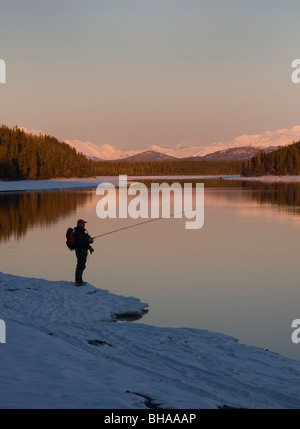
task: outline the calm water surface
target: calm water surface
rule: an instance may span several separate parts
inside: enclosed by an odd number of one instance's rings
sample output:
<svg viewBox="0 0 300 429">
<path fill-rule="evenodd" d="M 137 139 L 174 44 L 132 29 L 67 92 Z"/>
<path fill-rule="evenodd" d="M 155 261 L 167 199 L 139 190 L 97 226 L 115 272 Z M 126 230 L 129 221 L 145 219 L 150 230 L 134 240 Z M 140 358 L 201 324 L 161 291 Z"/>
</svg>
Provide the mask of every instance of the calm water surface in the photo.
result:
<svg viewBox="0 0 300 429">
<path fill-rule="evenodd" d="M 269 185 L 219 181 L 205 181 L 205 219 L 203 228 L 199 230 L 185 230 L 185 219 L 165 219 L 96 239 L 94 245 L 95 253 L 89 257 L 84 279 L 96 286 L 121 295 L 137 297 L 149 304 L 149 312 L 140 322 L 157 326 L 180 327 L 190 327 L 215 331 L 234 336 L 244 343 L 264 348 L 300 360 L 300 346 L 291 342 L 292 320 L 300 318 L 299 250 L 300 246 L 300 189 L 298 184 Z M 68 226 L 74 226 L 79 217 L 88 221 L 87 228 L 91 235 L 96 235 L 139 222 L 138 220 L 100 220 L 96 214 L 96 205 L 99 198 L 93 190 L 31 192 L 0 194 L 0 235 L 1 271 L 5 273 L 56 280 L 74 281 L 75 255 L 65 247 L 65 232 Z"/>
</svg>

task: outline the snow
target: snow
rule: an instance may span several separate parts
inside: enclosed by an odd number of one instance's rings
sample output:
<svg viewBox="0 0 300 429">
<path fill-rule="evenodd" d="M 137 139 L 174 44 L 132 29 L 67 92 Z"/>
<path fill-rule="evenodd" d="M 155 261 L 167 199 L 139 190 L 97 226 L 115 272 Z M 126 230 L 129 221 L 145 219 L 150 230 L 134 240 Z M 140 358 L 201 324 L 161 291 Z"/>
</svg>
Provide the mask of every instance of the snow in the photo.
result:
<svg viewBox="0 0 300 429">
<path fill-rule="evenodd" d="M 89 284 L 77 288 L 70 282 L 21 277 L 0 273 L 0 317 L 6 329 L 5 336 L 0 331 L 0 354 L 1 358 L 0 375 L 0 409 L 25 409 L 50 408 L 147 409 L 146 398 L 150 398 L 154 406 L 170 409 L 214 409 L 220 406 L 251 408 L 300 408 L 300 363 L 269 351 L 239 343 L 237 339 L 219 333 L 189 328 L 162 328 L 142 324 L 142 317 L 148 307 L 136 297 L 119 296 Z M 0 182 L 0 191 L 47 189 L 59 189 L 98 186 L 99 181 L 118 180 L 118 178 L 99 178 L 92 179 L 81 179 L 36 181 Z M 270 178 L 280 180 L 300 180 L 300 176 L 292 177 Z M 6 343 L 1 342 L 6 337 Z"/>
<path fill-rule="evenodd" d="M 233 148 L 242 147 L 248 146 L 253 147 L 260 149 L 264 149 L 270 147 L 274 147 L 290 145 L 295 141 L 300 141 L 300 126 L 295 126 L 290 129 L 279 129 L 271 131 L 267 131 L 261 134 L 247 135 L 243 135 L 237 137 L 231 141 L 227 142 L 220 142 L 214 143 L 206 147 L 201 148 L 199 152 L 193 154 L 193 156 L 203 156 L 219 151 Z"/>
<path fill-rule="evenodd" d="M 106 144 L 100 145 L 87 141 L 88 142 L 83 142 L 79 140 L 75 139 L 76 140 L 65 140 L 63 141 L 73 148 L 75 148 L 78 153 L 82 153 L 88 157 L 93 158 L 104 160 L 114 160 L 126 158 L 128 156 L 127 153 L 113 147 L 113 146 Z"/>
<path fill-rule="evenodd" d="M 30 180 L 10 181 L 8 182 L 4 181 L 0 181 L 0 192 L 30 191 L 39 190 L 53 190 L 68 189 L 91 188 L 96 188 L 101 182 L 118 183 L 120 177 L 114 176 L 106 177 L 102 176 L 100 177 L 81 179 L 76 178 L 70 179 L 60 179 L 38 180 Z"/>
<path fill-rule="evenodd" d="M 151 145 L 147 148 L 142 150 L 128 150 L 124 151 L 107 144 L 99 145 L 89 141 L 85 142 L 77 139 L 69 140 L 67 139 L 63 141 L 88 157 L 99 158 L 103 160 L 114 160 L 123 159 L 129 156 L 135 155 L 142 152 L 151 150 L 175 157 L 180 158 L 199 156 L 204 156 L 219 151 L 240 147 L 250 146 L 260 149 L 264 149 L 270 147 L 286 146 L 300 140 L 300 126 L 295 126 L 289 129 L 285 128 L 268 131 L 260 134 L 242 135 L 237 137 L 230 141 L 215 142 L 206 146 L 201 146 L 197 145 L 197 138 L 186 142 L 182 142 L 174 146 L 166 148 L 155 145 Z M 24 132 L 35 135 L 46 135 L 42 131 L 20 127 Z"/>
<path fill-rule="evenodd" d="M 119 176 L 99 176 L 94 178 L 78 179 L 79 178 L 69 179 L 30 180 L 10 181 L 8 182 L 0 180 L 0 192 L 38 191 L 45 190 L 56 190 L 79 189 L 86 189 L 97 188 L 102 183 L 111 183 L 118 187 L 119 183 Z M 271 182 L 300 182 L 300 176 L 271 176 L 249 177 L 244 177 L 237 175 L 193 175 L 189 176 L 183 175 L 169 176 L 160 175 L 156 176 L 128 176 L 128 182 L 133 181 L 151 179 L 152 181 L 159 180 L 184 180 L 188 182 L 190 180 L 220 179 L 229 180 L 256 181 Z"/>
<path fill-rule="evenodd" d="M 246 181 L 265 182 L 269 182 L 273 183 L 277 182 L 282 183 L 296 183 L 300 182 L 300 176 L 296 176 L 288 175 L 286 176 L 269 176 L 249 177 L 239 177 L 238 180 Z M 232 177 L 227 177 L 227 179 L 232 179 Z"/>
<path fill-rule="evenodd" d="M 57 190 L 97 188 L 98 185 L 102 183 L 111 183 L 118 187 L 119 183 L 119 176 L 98 176 L 94 178 L 78 179 L 80 178 L 68 179 L 60 179 L 38 180 L 3 181 L 0 180 L 0 192 L 32 191 L 45 190 Z M 200 176 L 194 175 L 196 176 L 128 176 L 128 181 L 135 180 L 151 179 L 152 180 L 166 179 L 187 180 L 197 179 L 199 180 L 212 178 L 224 178 L 237 179 L 241 176 L 222 176 L 218 175 L 214 176 Z"/>
<path fill-rule="evenodd" d="M 224 405 L 249 408 L 300 408 L 300 363 L 269 351 L 241 344 L 234 338 L 218 333 L 188 328 L 163 328 L 146 325 L 139 322 L 119 321 L 116 315 L 130 314 L 141 318 L 148 305 L 136 298 L 119 296 L 90 285 L 75 287 L 73 283 L 21 277 L 0 273 L 0 317 L 6 324 L 6 343 L 1 343 L 0 392 L 2 409 L 24 408 L 28 409 L 49 408 L 147 409 L 146 398 L 151 398 L 152 404 L 166 409 L 213 409 Z"/>
<path fill-rule="evenodd" d="M 43 132 L 39 130 L 35 129 L 29 129 L 25 127 L 18 127 L 20 130 L 27 134 L 30 134 L 34 136 L 44 136 L 47 135 Z"/>
</svg>

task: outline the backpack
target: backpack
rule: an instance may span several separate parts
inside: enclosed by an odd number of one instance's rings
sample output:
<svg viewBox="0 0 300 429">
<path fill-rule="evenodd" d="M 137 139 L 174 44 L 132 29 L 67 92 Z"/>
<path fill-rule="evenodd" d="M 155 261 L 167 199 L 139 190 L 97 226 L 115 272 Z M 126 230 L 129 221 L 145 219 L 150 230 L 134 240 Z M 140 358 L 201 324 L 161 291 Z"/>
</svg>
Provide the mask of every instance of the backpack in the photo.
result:
<svg viewBox="0 0 300 429">
<path fill-rule="evenodd" d="M 67 240 L 66 243 L 67 247 L 71 250 L 75 250 L 76 248 L 76 244 L 74 234 L 74 229 L 70 227 L 67 229 L 66 236 Z"/>
</svg>

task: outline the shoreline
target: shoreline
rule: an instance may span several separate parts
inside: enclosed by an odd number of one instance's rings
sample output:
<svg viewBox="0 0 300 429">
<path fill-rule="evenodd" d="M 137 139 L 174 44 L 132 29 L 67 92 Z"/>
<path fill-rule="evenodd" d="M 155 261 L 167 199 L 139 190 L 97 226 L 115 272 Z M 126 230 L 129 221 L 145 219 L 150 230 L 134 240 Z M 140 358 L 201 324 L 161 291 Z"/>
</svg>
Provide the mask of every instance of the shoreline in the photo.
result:
<svg viewBox="0 0 300 429">
<path fill-rule="evenodd" d="M 34 409 L 38 408 L 57 409 L 91 408 L 100 409 L 149 409 L 155 404 L 158 409 L 219 409 L 225 407 L 255 409 L 300 409 L 300 362 L 260 348 L 243 344 L 233 337 L 212 331 L 190 328 L 166 328 L 138 323 L 114 321 L 113 314 L 130 312 L 141 313 L 146 305 L 136 298 L 115 295 L 106 290 L 96 288 L 90 284 L 77 288 L 70 282 L 23 277 L 0 273 L 0 317 L 5 321 L 7 329 L 5 344 L 0 344 L 1 354 L 0 378 L 1 409 Z"/>
<path fill-rule="evenodd" d="M 79 179 L 81 178 L 63 179 L 31 180 L 11 181 L 0 181 L 0 193 L 9 192 L 19 192 L 35 191 L 58 190 L 87 189 L 96 189 L 98 185 L 104 182 L 108 182 L 116 185 L 119 180 L 119 176 L 98 176 L 94 178 Z M 207 180 L 212 179 L 229 180 L 276 183 L 300 183 L 300 176 L 272 176 L 250 177 L 246 177 L 231 175 L 214 175 L 210 176 L 204 175 L 186 175 L 170 176 L 161 175 L 157 176 L 128 176 L 128 181 L 137 180 L 185 180 Z"/>
</svg>

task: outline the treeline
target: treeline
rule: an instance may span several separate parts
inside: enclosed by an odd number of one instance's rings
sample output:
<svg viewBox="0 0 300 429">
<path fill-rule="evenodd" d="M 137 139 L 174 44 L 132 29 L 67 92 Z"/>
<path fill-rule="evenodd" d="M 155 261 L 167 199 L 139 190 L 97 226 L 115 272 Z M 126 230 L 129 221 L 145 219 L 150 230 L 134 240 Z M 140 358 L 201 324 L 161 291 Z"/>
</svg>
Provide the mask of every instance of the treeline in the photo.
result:
<svg viewBox="0 0 300 429">
<path fill-rule="evenodd" d="M 222 174 L 227 175 L 239 175 L 241 171 L 242 163 L 241 161 L 201 161 L 180 160 L 176 161 L 159 161 L 137 162 L 120 161 L 108 162 L 109 161 L 99 162 L 99 166 L 101 173 L 100 175 L 114 175 L 125 174 L 133 176 L 138 175 L 147 175 L 151 176 L 158 175 L 218 175 Z"/>
<path fill-rule="evenodd" d="M 241 173 L 244 176 L 280 175 L 300 175 L 300 141 L 284 147 L 283 147 L 271 152 L 258 152 L 251 160 L 243 162 Z"/>
<path fill-rule="evenodd" d="M 9 180 L 26 179 L 46 179 L 58 177 L 84 177 L 96 175 L 96 166 L 94 162 L 89 160 L 82 154 L 77 154 L 75 150 L 65 143 L 60 142 L 55 138 L 49 135 L 43 136 L 35 136 L 24 132 L 16 127 L 12 129 L 5 126 L 0 126 L 0 178 Z"/>
<path fill-rule="evenodd" d="M 92 198 L 92 194 L 80 191 L 67 191 L 63 192 L 55 191 L 46 192 L 32 192 L 0 193 L 0 242 L 8 240 L 12 235 L 18 239 L 22 237 L 27 233 L 28 229 L 35 225 L 49 225 L 54 223 L 63 217 L 67 217 L 72 213 L 81 208 Z"/>
<path fill-rule="evenodd" d="M 189 160 L 167 161 L 130 162 L 126 161 L 98 161 L 90 160 L 66 144 L 49 135 L 35 136 L 24 132 L 16 127 L 11 129 L 3 125 L 0 129 L 0 179 L 4 180 L 37 179 L 46 179 L 64 177 L 116 176 L 120 174 L 126 174 L 130 176 L 142 175 L 146 176 L 161 175 L 237 175 L 250 176 L 273 175 L 300 175 L 300 141 L 271 152 L 259 152 L 250 161 L 197 161 Z"/>
<path fill-rule="evenodd" d="M 16 127 L 11 129 L 6 126 L 0 126 L 0 179 L 4 180 L 37 179 L 45 179 L 61 177 L 74 177 L 109 176 L 122 174 L 133 175 L 217 175 L 239 175 L 242 167 L 242 161 L 191 161 L 187 160 L 169 161 L 136 162 L 120 161 L 96 161 L 87 159 L 83 154 L 78 154 L 75 149 L 49 135 L 35 136 L 24 132 Z"/>
</svg>

